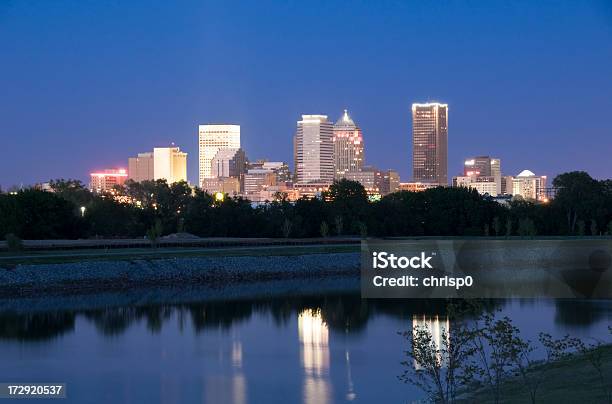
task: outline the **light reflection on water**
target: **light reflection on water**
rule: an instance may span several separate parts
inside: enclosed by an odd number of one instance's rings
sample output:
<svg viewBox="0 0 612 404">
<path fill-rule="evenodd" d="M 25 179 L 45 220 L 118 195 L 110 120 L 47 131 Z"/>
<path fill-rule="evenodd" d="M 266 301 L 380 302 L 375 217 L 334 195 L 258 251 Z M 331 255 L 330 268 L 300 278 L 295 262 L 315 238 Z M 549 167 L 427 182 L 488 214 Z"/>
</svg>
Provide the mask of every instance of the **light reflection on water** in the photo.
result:
<svg viewBox="0 0 612 404">
<path fill-rule="evenodd" d="M 298 402 L 308 403 L 363 402 L 404 402 L 419 396 L 418 390 L 397 380 L 408 341 L 397 334 L 418 324 L 428 326 L 437 342 L 441 342 L 441 330 L 450 328 L 443 301 L 364 301 L 353 295 L 206 303 L 165 306 L 112 308 L 101 310 L 20 314 L 0 313 L 0 380 L 27 382 L 56 380 L 68 383 L 68 402 L 82 403 L 123 402 L 203 403 L 275 403 Z M 493 303 L 513 319 L 526 338 L 535 339 L 541 330 L 560 336 L 567 333 L 583 337 L 604 337 L 612 318 L 612 302 L 548 301 L 514 301 Z"/>
<path fill-rule="evenodd" d="M 328 378 L 329 364 L 330 360 L 329 343 L 329 333 L 328 326 L 324 323 L 320 310 L 306 309 L 298 313 L 298 328 L 301 356 L 301 363 L 304 373 L 303 402 L 306 404 L 314 404 L 318 403 L 323 404 L 329 403 L 331 399 L 331 387 Z"/>
</svg>

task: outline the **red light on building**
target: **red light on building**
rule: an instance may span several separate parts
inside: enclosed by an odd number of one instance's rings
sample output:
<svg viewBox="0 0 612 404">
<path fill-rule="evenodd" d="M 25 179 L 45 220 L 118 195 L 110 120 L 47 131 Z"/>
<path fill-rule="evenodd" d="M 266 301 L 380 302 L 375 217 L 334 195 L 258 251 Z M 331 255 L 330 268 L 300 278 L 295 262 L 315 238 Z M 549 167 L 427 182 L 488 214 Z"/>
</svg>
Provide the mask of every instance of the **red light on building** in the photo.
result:
<svg viewBox="0 0 612 404">
<path fill-rule="evenodd" d="M 119 169 L 108 169 L 101 171 L 94 172 L 90 173 L 90 191 L 100 193 L 107 191 L 112 190 L 114 186 L 119 185 L 123 185 L 127 178 L 128 174 L 126 169 L 121 168 Z"/>
</svg>

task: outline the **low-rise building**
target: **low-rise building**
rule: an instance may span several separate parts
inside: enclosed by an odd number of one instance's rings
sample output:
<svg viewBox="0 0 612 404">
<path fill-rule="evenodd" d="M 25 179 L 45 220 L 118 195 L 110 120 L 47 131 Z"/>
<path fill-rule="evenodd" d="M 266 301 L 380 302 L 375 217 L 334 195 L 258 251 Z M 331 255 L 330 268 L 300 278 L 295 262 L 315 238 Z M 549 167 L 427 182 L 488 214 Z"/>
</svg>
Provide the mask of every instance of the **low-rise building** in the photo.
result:
<svg viewBox="0 0 612 404">
<path fill-rule="evenodd" d="M 380 191 L 381 195 L 385 195 L 399 191 L 400 187 L 400 177 L 398 172 L 392 169 L 383 172 L 382 184 L 381 182 Z"/>
<path fill-rule="evenodd" d="M 218 178 L 207 178 L 203 179 L 202 186 L 202 190 L 206 191 L 207 193 L 212 194 L 219 192 L 233 196 L 240 195 L 241 191 L 241 182 L 239 178 L 231 177 L 220 177 Z"/>
<path fill-rule="evenodd" d="M 266 190 L 269 186 L 277 186 L 276 175 L 273 171 L 265 169 L 250 169 L 244 176 L 244 189 L 243 193 L 246 198 L 252 201 L 259 202 L 260 200 L 260 192 Z"/>
<path fill-rule="evenodd" d="M 453 178 L 453 187 L 463 187 L 477 190 L 478 194 L 485 195 L 496 196 L 501 194 L 501 177 L 469 175 L 470 176 L 457 176 Z"/>
<path fill-rule="evenodd" d="M 294 184 L 293 186 L 295 190 L 296 190 L 298 194 L 298 198 L 306 197 L 307 198 L 320 197 L 323 192 L 327 192 L 329 190 L 330 184 L 326 182 L 321 182 L 317 183 L 313 182 L 314 183 L 302 184 Z"/>
<path fill-rule="evenodd" d="M 381 172 L 375 169 L 366 169 L 365 170 L 359 171 L 346 172 L 341 175 L 341 179 L 342 178 L 360 183 L 365 189 L 368 195 L 381 195 L 380 188 L 382 181 L 382 176 Z"/>
<path fill-rule="evenodd" d="M 112 190 L 114 186 L 120 186 L 124 184 L 128 176 L 127 170 L 123 169 L 106 169 L 104 170 L 90 173 L 90 191 L 97 193 L 101 193 Z"/>
<path fill-rule="evenodd" d="M 399 186 L 399 191 L 421 192 L 430 189 L 442 186 L 442 185 L 435 183 L 413 182 L 409 182 L 405 183 L 400 183 Z"/>
<path fill-rule="evenodd" d="M 400 185 L 399 174 L 393 170 L 382 171 L 372 166 L 366 166 L 360 171 L 352 171 L 343 173 L 340 177 L 349 180 L 359 182 L 365 189 L 369 195 L 381 195 L 383 196 L 398 190 Z"/>
</svg>

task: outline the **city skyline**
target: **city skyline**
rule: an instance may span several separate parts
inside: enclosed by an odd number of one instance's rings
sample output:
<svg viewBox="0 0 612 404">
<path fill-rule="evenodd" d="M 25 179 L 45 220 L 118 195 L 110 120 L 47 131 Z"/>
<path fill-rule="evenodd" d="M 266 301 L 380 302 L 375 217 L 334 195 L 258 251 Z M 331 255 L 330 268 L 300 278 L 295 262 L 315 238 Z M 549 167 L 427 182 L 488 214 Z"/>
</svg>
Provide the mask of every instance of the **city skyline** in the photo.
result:
<svg viewBox="0 0 612 404">
<path fill-rule="evenodd" d="M 0 8 L 0 50 L 5 56 L 0 72 L 6 79 L 0 97 L 0 137 L 5 141 L 0 153 L 0 186 L 5 187 L 71 177 L 87 182 L 89 170 L 125 165 L 124 158 L 173 142 L 189 155 L 188 179 L 196 184 L 198 144 L 193 140 L 195 125 L 206 122 L 232 122 L 242 126 L 243 148 L 249 155 L 291 162 L 295 117 L 308 112 L 336 115 L 347 107 L 366 136 L 368 165 L 396 168 L 403 179 L 411 178 L 410 103 L 436 101 L 448 103 L 452 111 L 449 144 L 449 177 L 460 173 L 465 156 L 492 154 L 504 160 L 507 173 L 515 174 L 527 168 L 552 178 L 563 171 L 585 170 L 598 179 L 610 177 L 611 126 L 608 120 L 583 118 L 605 116 L 612 107 L 612 79 L 608 71 L 612 61 L 612 5 L 604 1 L 572 2 L 568 0 L 547 4 L 527 4 L 494 2 L 469 5 L 407 2 L 403 4 L 373 4 L 328 2 L 318 5 L 245 2 L 239 5 L 188 2 L 181 8 L 163 4 L 148 8 L 136 2 L 121 5 L 83 4 L 62 0 L 55 2 L 13 2 Z M 326 58 L 303 57 L 309 49 L 315 49 Z M 590 141 L 587 147 L 575 148 L 576 141 L 587 136 Z M 347 67 L 352 57 L 360 61 Z M 262 16 L 261 7 L 270 11 Z"/>
<path fill-rule="evenodd" d="M 187 154 L 172 142 L 169 147 L 154 147 L 152 152 L 139 153 L 126 159 L 127 164 L 119 164 L 115 166 L 97 167 L 88 176 L 89 180 L 82 181 L 86 185 L 91 185 L 95 176 L 102 178 L 100 173 L 124 172 L 127 179 L 138 181 L 164 179 L 171 183 L 184 180 L 193 186 L 202 187 L 202 181 L 225 177 L 225 175 L 216 175 L 214 164 L 219 155 L 231 152 L 232 156 L 238 151 L 242 153 L 243 165 L 247 162 L 272 161 L 276 158 L 269 156 L 258 156 L 250 159 L 244 150 L 240 147 L 241 137 L 241 125 L 233 123 L 198 124 L 198 153 L 197 164 L 199 173 L 197 182 L 190 179 L 187 175 Z M 418 103 L 411 103 L 412 119 L 411 131 L 412 155 L 411 175 L 403 178 L 403 183 L 457 186 L 456 178 L 461 175 L 474 176 L 483 176 L 479 171 L 470 172 L 470 166 L 480 166 L 487 160 L 490 165 L 489 170 L 484 172 L 484 176 L 506 174 L 500 170 L 500 159 L 487 156 L 464 157 L 461 170 L 456 173 L 450 172 L 448 157 L 448 104 L 436 102 Z M 316 123 L 318 133 L 323 123 L 325 135 L 328 141 L 327 160 L 332 161 L 328 179 L 322 183 L 331 183 L 333 174 L 335 179 L 344 178 L 360 181 L 346 176 L 351 172 L 370 172 L 375 166 L 365 163 L 364 141 L 362 131 L 353 121 L 345 108 L 335 124 L 326 114 L 301 114 L 301 120 L 297 120 L 297 130 L 293 136 L 293 159 L 286 162 L 293 161 L 293 167 L 289 166 L 291 173 L 295 174 L 297 185 L 297 157 L 296 140 L 303 127 L 303 123 L 311 124 Z M 429 178 L 415 176 L 415 170 L 419 171 L 414 162 L 415 144 L 431 133 L 438 139 L 440 130 L 444 141 L 442 157 L 423 158 L 422 167 L 427 159 L 430 166 L 442 166 L 442 170 Z M 336 134 L 348 129 L 355 130 L 360 157 L 354 170 L 347 170 L 343 176 L 336 172 L 338 163 Z M 164 174 L 159 168 L 154 170 L 153 160 L 170 158 L 172 153 L 178 153 L 180 160 L 175 163 L 163 162 Z M 43 184 L 48 181 L 40 181 L 30 184 L 23 184 L 24 187 Z M 421 114 L 415 131 L 415 116 Z M 63 179 L 81 179 L 76 176 L 68 176 Z M 384 170 L 400 171 L 393 167 L 388 167 Z M 150 179 L 141 173 L 150 171 Z M 433 177 L 445 179 L 436 182 Z M 169 163 L 171 167 L 177 164 L 176 168 L 166 168 Z M 310 179 L 304 183 L 320 181 Z M 498 173 L 493 175 L 490 170 L 494 170 Z M 320 170 L 318 163 L 314 167 Z M 521 173 L 530 172 L 523 169 Z M 321 143 L 315 139 L 314 143 Z M 513 174 L 508 174 L 511 179 Z M 227 156 L 221 159 L 231 158 Z"/>
</svg>

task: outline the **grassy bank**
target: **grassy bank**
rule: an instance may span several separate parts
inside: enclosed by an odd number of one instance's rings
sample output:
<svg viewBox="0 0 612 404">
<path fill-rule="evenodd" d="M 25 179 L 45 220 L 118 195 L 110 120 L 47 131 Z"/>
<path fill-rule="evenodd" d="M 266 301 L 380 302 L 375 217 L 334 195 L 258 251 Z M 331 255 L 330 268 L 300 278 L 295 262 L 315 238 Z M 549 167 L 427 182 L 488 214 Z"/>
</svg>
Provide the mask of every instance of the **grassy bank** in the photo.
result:
<svg viewBox="0 0 612 404">
<path fill-rule="evenodd" d="M 576 355 L 565 360 L 545 365 L 539 365 L 545 367 L 545 376 L 538 390 L 536 403 L 608 403 L 601 386 L 601 381 L 598 374 L 590 362 L 583 355 Z M 510 379 L 503 383 L 500 403 L 531 403 L 528 391 L 524 388 L 520 379 Z M 602 355 L 603 371 L 604 379 L 607 383 L 608 392 L 612 391 L 612 345 L 607 345 L 596 349 Z M 477 391 L 470 396 L 467 402 L 488 403 L 494 402 L 487 391 Z"/>
</svg>

